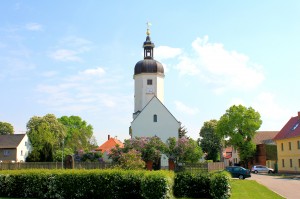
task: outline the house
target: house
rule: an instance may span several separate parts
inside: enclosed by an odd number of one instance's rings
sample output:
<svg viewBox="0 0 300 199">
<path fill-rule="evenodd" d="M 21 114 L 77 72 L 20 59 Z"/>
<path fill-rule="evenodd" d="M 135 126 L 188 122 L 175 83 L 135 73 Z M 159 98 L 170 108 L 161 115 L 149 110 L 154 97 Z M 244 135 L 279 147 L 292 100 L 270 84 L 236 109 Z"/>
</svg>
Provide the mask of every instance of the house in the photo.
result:
<svg viewBox="0 0 300 199">
<path fill-rule="evenodd" d="M 231 166 L 237 164 L 239 164 L 240 161 L 238 152 L 234 147 L 230 146 L 228 147 L 226 147 L 223 151 L 224 164 L 225 168 L 227 166 Z"/>
<path fill-rule="evenodd" d="M 250 169 L 253 165 L 264 165 L 266 166 L 274 169 L 277 161 L 277 150 L 276 143 L 273 139 L 278 133 L 278 131 L 257 131 L 254 137 L 253 142 L 255 143 L 256 147 L 256 152 L 249 166 Z"/>
<path fill-rule="evenodd" d="M 108 135 L 108 140 L 101 145 L 96 149 L 94 150 L 96 151 L 100 151 L 103 155 L 103 160 L 106 162 L 111 162 L 112 160 L 108 158 L 109 152 L 110 154 L 111 149 L 115 148 L 117 145 L 121 148 L 125 147 L 124 146 L 124 144 L 119 140 L 115 137 L 115 138 L 110 137 L 110 135 Z"/>
<path fill-rule="evenodd" d="M 277 147 L 278 163 L 278 172 L 283 173 L 300 173 L 300 118 L 300 112 L 298 112 L 298 116 L 292 117 L 289 120 L 279 132 L 275 137 L 274 139 L 276 142 Z"/>
<path fill-rule="evenodd" d="M 32 147 L 28 137 L 27 134 L 13 134 L 11 135 L 0 135 L 0 162 L 25 162 L 26 158 L 31 151 Z"/>
</svg>

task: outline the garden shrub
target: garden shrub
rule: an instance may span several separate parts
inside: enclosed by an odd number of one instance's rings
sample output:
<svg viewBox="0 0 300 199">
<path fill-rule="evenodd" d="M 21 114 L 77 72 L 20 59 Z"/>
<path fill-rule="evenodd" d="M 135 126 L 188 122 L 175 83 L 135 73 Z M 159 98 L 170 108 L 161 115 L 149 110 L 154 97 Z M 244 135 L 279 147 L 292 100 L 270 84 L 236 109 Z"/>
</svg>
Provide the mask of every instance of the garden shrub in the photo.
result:
<svg viewBox="0 0 300 199">
<path fill-rule="evenodd" d="M 210 196 L 211 194 L 212 198 L 221 199 L 226 199 L 230 198 L 231 194 L 231 190 L 230 181 L 231 177 L 229 173 L 227 172 L 217 172 L 213 174 L 212 174 L 211 178 L 210 187 Z"/>
<path fill-rule="evenodd" d="M 122 199 L 133 198 L 137 199 L 142 198 L 172 198 L 173 173 L 164 171 L 154 171 L 112 170 L 25 170 L 19 170 L 17 171 L 0 171 L 0 197 L 42 198 L 89 198 Z"/>
<path fill-rule="evenodd" d="M 182 197 L 201 198 L 206 198 L 210 196 L 209 194 L 210 184 L 209 174 L 205 172 L 197 172 L 199 173 L 191 172 L 182 172 L 176 174 L 174 182 L 174 186 L 173 191 L 174 189 L 174 195 L 177 197 Z"/>
</svg>

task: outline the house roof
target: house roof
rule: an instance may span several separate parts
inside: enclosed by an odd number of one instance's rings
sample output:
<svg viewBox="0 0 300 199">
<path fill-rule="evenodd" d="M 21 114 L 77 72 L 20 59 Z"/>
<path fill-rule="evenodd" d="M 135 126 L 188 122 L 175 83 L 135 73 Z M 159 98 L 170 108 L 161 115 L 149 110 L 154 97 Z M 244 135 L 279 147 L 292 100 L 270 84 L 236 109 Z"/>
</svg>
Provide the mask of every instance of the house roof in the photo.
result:
<svg viewBox="0 0 300 199">
<path fill-rule="evenodd" d="M 0 147 L 1 149 L 8 148 L 17 148 L 20 143 L 26 134 L 14 134 L 10 135 L 0 135 Z"/>
<path fill-rule="evenodd" d="M 279 132 L 275 137 L 274 140 L 278 140 L 285 139 L 289 138 L 296 137 L 300 136 L 300 112 L 298 112 L 298 116 L 294 117 L 291 117 L 290 119 Z"/>
<path fill-rule="evenodd" d="M 233 147 L 229 146 L 231 147 L 226 147 L 224 151 L 223 152 L 223 157 L 226 159 L 230 159 L 232 156 Z"/>
<path fill-rule="evenodd" d="M 265 144 L 267 141 L 268 143 L 273 141 L 274 137 L 278 134 L 279 131 L 257 131 L 254 137 L 253 141 L 256 145 L 261 144 Z"/>
<path fill-rule="evenodd" d="M 109 139 L 96 149 L 96 151 L 107 152 L 108 152 L 113 148 L 117 146 L 115 145 L 119 145 L 120 148 L 123 148 L 124 146 L 124 144 L 119 140 L 115 138 L 109 138 Z"/>
</svg>

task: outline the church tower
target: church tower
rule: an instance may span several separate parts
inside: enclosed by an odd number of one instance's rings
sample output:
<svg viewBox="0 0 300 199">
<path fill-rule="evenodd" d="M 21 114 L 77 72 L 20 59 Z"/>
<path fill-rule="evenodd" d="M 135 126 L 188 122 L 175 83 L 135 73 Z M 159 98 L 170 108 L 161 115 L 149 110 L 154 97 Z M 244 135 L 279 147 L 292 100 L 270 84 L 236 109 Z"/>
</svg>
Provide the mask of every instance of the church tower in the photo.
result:
<svg viewBox="0 0 300 199">
<path fill-rule="evenodd" d="M 136 117 L 155 95 L 163 104 L 164 100 L 164 69 L 162 64 L 154 59 L 154 43 L 151 42 L 149 26 L 149 23 L 147 23 L 148 27 L 147 28 L 146 36 L 146 40 L 143 45 L 144 51 L 144 59 L 136 63 L 134 70 L 134 75 L 133 77 L 135 86 L 134 87 L 134 108 L 133 119 L 137 118 Z"/>
</svg>

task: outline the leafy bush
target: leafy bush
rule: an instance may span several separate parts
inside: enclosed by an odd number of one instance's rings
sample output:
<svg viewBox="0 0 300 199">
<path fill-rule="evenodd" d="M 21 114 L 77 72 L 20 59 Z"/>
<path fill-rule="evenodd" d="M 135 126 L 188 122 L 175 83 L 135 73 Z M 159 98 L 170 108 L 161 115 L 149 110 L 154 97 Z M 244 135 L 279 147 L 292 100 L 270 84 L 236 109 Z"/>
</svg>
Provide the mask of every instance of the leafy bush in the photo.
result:
<svg viewBox="0 0 300 199">
<path fill-rule="evenodd" d="M 226 199 L 230 198 L 231 194 L 231 190 L 230 181 L 231 177 L 229 173 L 227 172 L 217 172 L 212 175 L 210 185 L 210 194 L 212 197 L 213 198 L 222 199 Z"/>
<path fill-rule="evenodd" d="M 204 172 L 195 173 L 189 172 L 184 172 L 176 174 L 174 182 L 174 195 L 178 197 L 185 197 L 200 198 L 204 198 L 209 197 L 210 181 L 209 174 Z"/>
<path fill-rule="evenodd" d="M 11 197 L 34 198 L 90 198 L 121 199 L 134 198 L 138 199 L 143 198 L 172 198 L 172 191 L 173 173 L 162 171 L 157 172 L 125 170 L 115 170 L 30 170 L 0 171 L 0 197 Z"/>
</svg>

